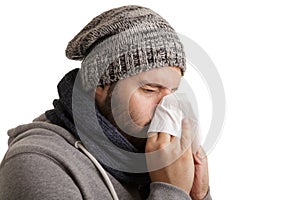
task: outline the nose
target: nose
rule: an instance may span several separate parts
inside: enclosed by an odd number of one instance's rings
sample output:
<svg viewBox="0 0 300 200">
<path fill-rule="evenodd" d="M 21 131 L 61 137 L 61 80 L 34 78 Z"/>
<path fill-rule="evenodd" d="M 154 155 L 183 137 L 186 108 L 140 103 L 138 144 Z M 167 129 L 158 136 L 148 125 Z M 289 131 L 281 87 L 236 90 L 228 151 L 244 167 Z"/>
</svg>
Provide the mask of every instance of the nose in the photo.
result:
<svg viewBox="0 0 300 200">
<path fill-rule="evenodd" d="M 163 88 L 163 90 L 162 88 L 157 99 L 154 105 L 153 106 L 153 107 L 151 114 L 152 112 L 151 116 L 151 120 L 153 116 L 157 105 L 160 103 L 163 97 L 172 93 L 173 92 L 172 90 L 167 88 Z"/>
<path fill-rule="evenodd" d="M 162 90 L 161 88 L 160 95 L 158 100 L 158 104 L 162 99 L 163 97 L 172 93 L 172 90 L 167 88 L 163 88 Z"/>
<path fill-rule="evenodd" d="M 167 88 L 163 88 L 162 91 L 162 95 L 163 97 L 167 95 L 172 93 L 172 90 Z"/>
</svg>

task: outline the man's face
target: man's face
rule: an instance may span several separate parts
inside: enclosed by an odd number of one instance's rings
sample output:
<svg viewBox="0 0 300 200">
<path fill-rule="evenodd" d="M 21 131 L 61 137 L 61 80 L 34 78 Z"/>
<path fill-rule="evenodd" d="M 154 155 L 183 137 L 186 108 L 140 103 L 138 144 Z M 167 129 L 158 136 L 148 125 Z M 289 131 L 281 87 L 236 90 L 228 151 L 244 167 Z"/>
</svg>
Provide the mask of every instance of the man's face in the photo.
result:
<svg viewBox="0 0 300 200">
<path fill-rule="evenodd" d="M 179 86 L 181 78 L 181 70 L 177 67 L 163 67 L 161 68 L 153 69 L 119 81 L 115 84 L 109 86 L 105 86 L 104 89 L 98 87 L 96 94 L 96 99 L 101 113 L 112 123 L 117 127 L 122 134 L 126 137 L 137 147 L 143 148 L 143 144 L 145 143 L 146 132 L 153 116 L 156 107 L 163 97 L 177 90 Z"/>
</svg>

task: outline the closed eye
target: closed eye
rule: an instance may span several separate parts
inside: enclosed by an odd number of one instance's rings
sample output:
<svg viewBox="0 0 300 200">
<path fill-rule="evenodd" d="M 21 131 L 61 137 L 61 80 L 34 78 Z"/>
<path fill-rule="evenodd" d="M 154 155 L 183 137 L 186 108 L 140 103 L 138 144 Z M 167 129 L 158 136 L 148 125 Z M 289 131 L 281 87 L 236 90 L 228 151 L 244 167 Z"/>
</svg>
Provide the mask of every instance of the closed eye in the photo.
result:
<svg viewBox="0 0 300 200">
<path fill-rule="evenodd" d="M 159 91 L 157 89 L 143 88 L 142 89 L 143 91 L 147 93 L 153 93 Z"/>
</svg>

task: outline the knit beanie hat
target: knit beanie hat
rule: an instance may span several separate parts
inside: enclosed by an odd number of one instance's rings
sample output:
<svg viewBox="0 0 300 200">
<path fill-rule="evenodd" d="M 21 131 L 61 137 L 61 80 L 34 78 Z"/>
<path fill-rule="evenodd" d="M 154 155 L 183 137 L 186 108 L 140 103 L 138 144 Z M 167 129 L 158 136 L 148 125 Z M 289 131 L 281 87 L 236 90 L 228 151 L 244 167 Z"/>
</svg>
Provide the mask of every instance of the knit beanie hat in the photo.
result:
<svg viewBox="0 0 300 200">
<path fill-rule="evenodd" d="M 168 66 L 175 66 L 180 67 L 183 75 L 186 68 L 185 54 L 183 48 L 183 46 L 174 30 L 165 19 L 150 9 L 139 6 L 124 6 L 118 8 L 112 9 L 103 13 L 96 17 L 81 30 L 69 43 L 66 49 L 66 55 L 69 59 L 78 60 L 82 60 L 80 74 L 85 89 L 90 90 L 94 89 L 98 86 L 103 86 L 134 75 L 156 68 Z"/>
</svg>

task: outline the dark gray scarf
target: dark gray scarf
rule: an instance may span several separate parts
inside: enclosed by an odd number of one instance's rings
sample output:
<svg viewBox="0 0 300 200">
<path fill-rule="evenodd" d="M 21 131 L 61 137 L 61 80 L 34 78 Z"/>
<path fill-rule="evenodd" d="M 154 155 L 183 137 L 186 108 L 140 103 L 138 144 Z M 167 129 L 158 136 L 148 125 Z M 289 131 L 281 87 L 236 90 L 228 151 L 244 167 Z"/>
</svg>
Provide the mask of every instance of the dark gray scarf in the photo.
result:
<svg viewBox="0 0 300 200">
<path fill-rule="evenodd" d="M 123 155 L 125 151 L 135 153 L 139 153 L 139 150 L 132 145 L 106 118 L 102 116 L 96 106 L 92 95 L 82 89 L 80 82 L 76 79 L 79 69 L 74 69 L 65 75 L 58 85 L 58 89 L 59 99 L 53 100 L 54 109 L 47 111 L 46 116 L 52 123 L 63 127 L 69 131 L 82 142 L 87 149 L 91 152 L 107 171 L 123 184 L 132 184 L 137 186 L 144 198 L 148 195 L 150 180 L 148 173 L 133 173 L 117 170 L 108 166 L 117 166 L 118 162 L 134 168 L 136 161 Z M 145 157 L 140 159 L 143 160 L 142 165 L 146 165 Z M 120 151 L 115 150 L 114 144 L 121 149 Z M 76 100 L 74 100 L 73 92 L 76 92 Z M 94 112 L 96 116 L 91 115 Z M 93 105 L 92 107 L 86 105 Z"/>
</svg>

